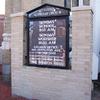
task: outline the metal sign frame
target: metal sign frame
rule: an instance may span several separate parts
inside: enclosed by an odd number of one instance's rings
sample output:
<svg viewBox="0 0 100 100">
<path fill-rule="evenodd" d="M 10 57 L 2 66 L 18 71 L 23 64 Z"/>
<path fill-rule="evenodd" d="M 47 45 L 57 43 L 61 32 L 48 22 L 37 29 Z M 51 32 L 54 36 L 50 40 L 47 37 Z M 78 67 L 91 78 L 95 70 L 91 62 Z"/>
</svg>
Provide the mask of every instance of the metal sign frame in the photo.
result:
<svg viewBox="0 0 100 100">
<path fill-rule="evenodd" d="M 65 69 L 69 69 L 69 15 L 70 9 L 69 9 L 62 7 L 57 6 L 49 4 L 45 4 L 41 6 L 28 12 L 27 13 L 27 27 L 28 25 L 27 29 L 28 27 L 27 32 L 27 65 L 30 66 L 39 67 L 46 68 L 50 68 Z M 66 31 L 65 35 L 66 33 L 65 46 L 66 44 L 65 53 L 65 66 L 50 65 L 42 64 L 44 65 L 36 64 L 31 64 L 29 60 L 30 56 L 29 58 L 29 50 L 30 52 L 29 47 L 30 49 L 29 42 L 30 44 L 29 40 L 30 42 L 29 29 L 29 22 L 31 21 L 35 21 L 48 20 L 49 19 L 50 20 L 57 19 L 57 20 L 61 19 L 65 19 L 66 21 Z M 29 14 L 42 8 L 46 6 L 54 7 L 62 9 L 69 11 L 68 12 L 67 16 L 66 14 L 64 15 L 48 16 L 43 16 L 39 17 L 39 16 L 31 18 L 29 15 Z"/>
</svg>

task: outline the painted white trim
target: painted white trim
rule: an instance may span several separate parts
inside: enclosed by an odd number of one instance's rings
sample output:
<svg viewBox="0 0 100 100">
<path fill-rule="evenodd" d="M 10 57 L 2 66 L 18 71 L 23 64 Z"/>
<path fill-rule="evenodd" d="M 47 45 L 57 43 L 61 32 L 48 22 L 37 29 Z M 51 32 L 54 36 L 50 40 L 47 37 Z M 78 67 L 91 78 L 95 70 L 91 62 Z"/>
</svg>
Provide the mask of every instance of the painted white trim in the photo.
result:
<svg viewBox="0 0 100 100">
<path fill-rule="evenodd" d="M 92 66 L 92 80 L 97 80 L 98 78 L 98 67 L 99 61 L 98 56 L 94 53 L 93 52 L 93 57 L 92 62 L 93 60 L 92 64 L 93 68 Z"/>
<path fill-rule="evenodd" d="M 80 11 L 81 11 L 84 10 L 82 11 L 87 10 L 91 10 L 93 12 L 91 7 L 89 6 L 84 6 L 80 7 L 72 7 L 72 11 L 77 11 L 75 10 Z"/>
<path fill-rule="evenodd" d="M 82 7 L 83 5 L 83 0 L 79 0 L 79 7 Z"/>
<path fill-rule="evenodd" d="M 26 13 L 24 12 L 18 12 L 20 13 L 15 13 L 10 15 L 10 17 L 16 17 L 25 16 Z"/>
</svg>

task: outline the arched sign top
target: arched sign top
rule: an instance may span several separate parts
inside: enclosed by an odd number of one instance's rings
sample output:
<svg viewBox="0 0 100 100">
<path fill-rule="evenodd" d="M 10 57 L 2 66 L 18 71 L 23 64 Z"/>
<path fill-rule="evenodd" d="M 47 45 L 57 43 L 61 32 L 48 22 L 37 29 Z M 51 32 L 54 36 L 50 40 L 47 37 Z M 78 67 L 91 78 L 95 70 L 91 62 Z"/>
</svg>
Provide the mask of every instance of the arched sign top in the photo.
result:
<svg viewBox="0 0 100 100">
<path fill-rule="evenodd" d="M 54 5 L 49 4 L 45 4 L 41 6 L 28 12 L 27 11 L 28 17 L 28 18 L 32 18 L 45 17 L 58 16 L 69 16 L 70 9 L 68 8 L 66 8 Z"/>
</svg>

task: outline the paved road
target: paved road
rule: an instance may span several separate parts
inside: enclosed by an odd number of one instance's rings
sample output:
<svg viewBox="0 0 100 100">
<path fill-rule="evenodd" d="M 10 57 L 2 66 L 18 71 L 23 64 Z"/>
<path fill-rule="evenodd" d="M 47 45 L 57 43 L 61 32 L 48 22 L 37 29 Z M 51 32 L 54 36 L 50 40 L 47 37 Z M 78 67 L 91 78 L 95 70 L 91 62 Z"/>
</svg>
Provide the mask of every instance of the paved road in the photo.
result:
<svg viewBox="0 0 100 100">
<path fill-rule="evenodd" d="M 0 81 L 0 100 L 29 100 L 27 99 L 22 97 L 16 96 L 11 96 L 11 88 L 9 84 L 4 82 L 1 80 Z M 34 98 L 34 100 L 35 100 L 35 99 Z"/>
<path fill-rule="evenodd" d="M 27 100 L 27 99 L 20 97 L 12 97 L 11 94 L 11 89 L 9 85 L 1 81 L 0 82 L 0 100 Z"/>
</svg>

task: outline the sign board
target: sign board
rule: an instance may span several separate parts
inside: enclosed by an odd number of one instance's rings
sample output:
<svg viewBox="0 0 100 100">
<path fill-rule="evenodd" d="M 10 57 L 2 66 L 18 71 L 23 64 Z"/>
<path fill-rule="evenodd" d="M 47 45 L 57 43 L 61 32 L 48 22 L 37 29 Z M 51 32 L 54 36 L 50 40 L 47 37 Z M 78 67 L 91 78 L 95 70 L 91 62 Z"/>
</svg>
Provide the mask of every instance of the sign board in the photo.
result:
<svg viewBox="0 0 100 100">
<path fill-rule="evenodd" d="M 55 68 L 67 68 L 69 51 L 69 22 L 69 11 L 64 9 L 64 8 L 62 9 L 54 6 L 48 5 L 44 5 L 46 6 L 43 6 L 37 10 L 29 12 L 28 13 L 28 64 L 34 66 L 44 67 Z"/>
</svg>

